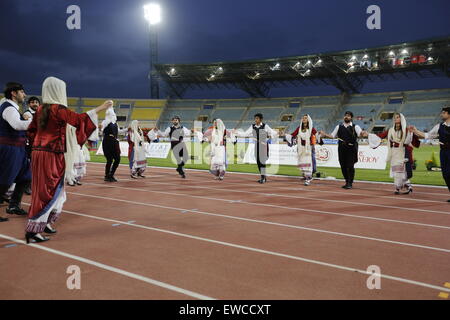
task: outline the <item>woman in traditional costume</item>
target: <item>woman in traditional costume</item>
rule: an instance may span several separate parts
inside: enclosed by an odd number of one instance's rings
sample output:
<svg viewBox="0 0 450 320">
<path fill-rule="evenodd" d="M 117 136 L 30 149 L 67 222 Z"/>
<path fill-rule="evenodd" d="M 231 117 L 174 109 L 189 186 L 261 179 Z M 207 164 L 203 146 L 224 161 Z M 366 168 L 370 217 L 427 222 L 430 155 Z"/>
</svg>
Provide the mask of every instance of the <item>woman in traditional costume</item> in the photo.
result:
<svg viewBox="0 0 450 320">
<path fill-rule="evenodd" d="M 131 177 L 137 179 L 138 177 L 145 178 L 144 173 L 146 169 L 147 165 L 147 161 L 146 157 L 144 144 L 145 138 L 142 130 L 139 126 L 139 122 L 137 120 L 133 120 L 128 130 L 128 134 L 127 139 L 129 145 L 128 154 L 129 162 Z"/>
<path fill-rule="evenodd" d="M 407 125 L 405 117 L 400 113 L 395 113 L 393 117 L 393 123 L 390 129 L 378 134 L 378 138 L 383 139 L 387 139 L 388 152 L 387 161 L 390 165 L 390 177 L 394 178 L 395 194 L 410 194 L 413 190 L 410 180 L 414 174 L 412 168 L 414 163 L 413 156 L 413 147 L 419 148 L 420 142 L 418 137 L 407 129 Z M 373 145 L 376 142 L 372 142 Z M 381 143 L 380 139 L 379 144 Z"/>
<path fill-rule="evenodd" d="M 224 123 L 221 119 L 215 119 L 212 127 L 207 130 L 203 135 L 204 141 L 210 141 L 210 153 L 211 157 L 210 164 L 210 173 L 214 175 L 217 180 L 223 180 L 226 172 L 227 164 L 226 145 L 226 141 L 227 135 L 230 136 L 231 132 L 226 130 Z"/>
<path fill-rule="evenodd" d="M 65 179 L 66 159 L 76 158 L 70 151 L 65 155 L 67 143 L 67 123 L 76 128 L 76 135 L 79 140 L 86 139 L 95 131 L 97 124 L 97 113 L 112 106 L 112 101 L 107 101 L 100 106 L 85 113 L 79 115 L 67 108 L 66 84 L 61 80 L 50 76 L 44 81 L 42 91 L 43 105 L 39 107 L 28 129 L 28 136 L 32 145 L 32 193 L 25 238 L 27 242 L 42 242 L 50 239 L 39 234 L 43 232 L 52 234 L 57 232 L 51 226 L 57 220 L 62 210 L 66 197 L 64 186 Z"/>
<path fill-rule="evenodd" d="M 312 180 L 312 176 L 315 171 L 314 165 L 315 163 L 315 156 L 314 149 L 316 142 L 316 138 L 317 130 L 313 126 L 313 122 L 310 116 L 306 114 L 302 118 L 300 125 L 291 135 L 287 134 L 286 139 L 290 146 L 297 145 L 297 152 L 298 166 L 302 174 L 304 181 L 304 186 L 309 186 Z"/>
</svg>

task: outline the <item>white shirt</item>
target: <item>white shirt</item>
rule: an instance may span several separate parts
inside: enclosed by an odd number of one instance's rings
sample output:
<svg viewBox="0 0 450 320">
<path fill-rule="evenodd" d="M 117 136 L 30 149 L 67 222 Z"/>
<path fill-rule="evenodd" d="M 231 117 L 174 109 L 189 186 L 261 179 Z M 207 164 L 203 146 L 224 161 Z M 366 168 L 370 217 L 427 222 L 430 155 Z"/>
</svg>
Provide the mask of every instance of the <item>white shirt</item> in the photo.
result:
<svg viewBox="0 0 450 320">
<path fill-rule="evenodd" d="M 158 135 L 164 137 L 169 137 L 171 129 L 171 127 L 169 127 L 163 132 L 162 132 L 158 130 Z M 182 129 L 184 138 L 185 137 L 190 137 L 191 135 L 191 131 L 188 129 L 184 127 Z M 181 129 L 181 126 L 180 126 L 176 128 L 179 129 Z M 173 137 L 174 141 L 178 141 L 174 138 Z"/>
<path fill-rule="evenodd" d="M 253 135 L 253 126 L 254 125 L 250 126 L 248 130 L 242 133 L 238 132 L 236 132 L 236 136 L 241 137 L 252 137 Z M 278 134 L 275 130 L 271 129 L 269 125 L 265 124 L 265 126 L 264 130 L 267 134 L 269 136 L 273 138 L 276 138 Z M 260 128 L 262 126 L 262 122 L 260 125 L 255 125 L 256 128 Z"/>
<path fill-rule="evenodd" d="M 19 107 L 14 101 L 7 99 L 1 101 L 5 102 L 9 102 L 12 106 L 10 106 L 4 109 L 2 116 L 4 120 L 8 122 L 12 128 L 18 131 L 22 131 L 27 130 L 32 120 L 31 118 L 27 120 L 21 120 L 20 117 Z"/>
<path fill-rule="evenodd" d="M 334 140 L 337 136 L 337 135 L 339 128 L 340 125 L 337 125 L 331 134 Z M 359 137 L 362 131 L 362 130 L 359 125 L 355 125 L 355 131 L 358 137 Z M 352 122 L 348 123 L 348 124 L 344 122 L 343 124 L 345 128 L 349 127 L 350 126 L 354 124 Z"/>
<path fill-rule="evenodd" d="M 435 139 L 439 137 L 439 133 L 438 133 L 440 126 L 440 124 L 439 124 L 434 127 L 433 128 L 432 130 L 427 133 L 425 133 L 425 139 Z M 444 122 L 444 125 L 450 127 L 450 123 Z"/>
<path fill-rule="evenodd" d="M 28 114 L 29 114 L 31 119 L 33 118 L 35 113 L 36 113 L 36 111 L 30 108 L 26 110 L 23 114 L 23 115 Z"/>
</svg>

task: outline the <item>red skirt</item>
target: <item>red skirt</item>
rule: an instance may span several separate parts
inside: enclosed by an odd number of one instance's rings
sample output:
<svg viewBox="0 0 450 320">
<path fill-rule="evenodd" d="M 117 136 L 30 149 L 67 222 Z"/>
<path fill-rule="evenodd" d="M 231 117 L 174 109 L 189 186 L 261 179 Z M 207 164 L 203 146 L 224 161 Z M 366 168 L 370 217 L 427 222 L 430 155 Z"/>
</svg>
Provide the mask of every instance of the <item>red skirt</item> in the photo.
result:
<svg viewBox="0 0 450 320">
<path fill-rule="evenodd" d="M 31 206 L 28 215 L 29 220 L 26 229 L 27 232 L 39 233 L 43 231 L 48 223 L 52 223 L 56 221 L 61 212 L 62 206 L 65 200 L 64 182 L 65 166 L 64 154 L 44 151 L 32 151 L 32 187 Z"/>
</svg>

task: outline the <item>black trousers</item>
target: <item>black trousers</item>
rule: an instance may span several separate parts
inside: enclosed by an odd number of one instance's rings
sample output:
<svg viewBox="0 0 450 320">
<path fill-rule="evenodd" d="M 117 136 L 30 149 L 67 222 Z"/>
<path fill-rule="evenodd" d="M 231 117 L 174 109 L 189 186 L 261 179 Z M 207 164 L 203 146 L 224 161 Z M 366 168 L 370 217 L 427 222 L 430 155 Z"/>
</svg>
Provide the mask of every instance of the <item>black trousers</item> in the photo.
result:
<svg viewBox="0 0 450 320">
<path fill-rule="evenodd" d="M 120 146 L 119 142 L 115 139 L 105 138 L 102 145 L 104 153 L 105 156 L 107 161 L 106 163 L 105 172 L 105 176 L 114 176 L 115 173 L 119 165 L 121 160 L 120 153 Z"/>
<path fill-rule="evenodd" d="M 259 171 L 262 176 L 266 176 L 266 163 L 269 157 L 269 145 L 266 143 L 256 142 L 255 147 L 255 155 L 258 168 Z"/>
<path fill-rule="evenodd" d="M 354 146 L 348 146 L 340 145 L 338 148 L 338 153 L 339 161 L 342 173 L 345 179 L 347 184 L 352 184 L 354 180 L 355 172 L 354 166 L 357 161 L 357 154 L 358 148 Z"/>
<path fill-rule="evenodd" d="M 9 202 L 9 207 L 20 207 L 20 206 L 24 192 L 24 191 L 30 182 L 28 181 L 22 181 L 16 183 L 14 191 Z M 0 196 L 2 199 L 10 187 L 10 185 L 0 185 Z"/>
<path fill-rule="evenodd" d="M 178 170 L 183 168 L 185 164 L 188 160 L 189 155 L 188 152 L 186 145 L 184 142 L 180 142 L 176 143 L 172 142 L 172 150 L 175 158 L 177 162 Z"/>
<path fill-rule="evenodd" d="M 450 192 L 450 149 L 447 149 L 441 148 L 440 155 L 440 159 L 442 171 L 442 174 L 445 181 Z"/>
</svg>

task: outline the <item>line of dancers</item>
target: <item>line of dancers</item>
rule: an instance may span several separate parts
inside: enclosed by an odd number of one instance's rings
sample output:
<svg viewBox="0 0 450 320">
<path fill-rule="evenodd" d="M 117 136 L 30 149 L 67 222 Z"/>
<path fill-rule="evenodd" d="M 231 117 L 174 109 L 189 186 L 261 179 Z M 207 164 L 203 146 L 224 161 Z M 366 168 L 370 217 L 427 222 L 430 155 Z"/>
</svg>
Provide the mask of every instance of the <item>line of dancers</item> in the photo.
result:
<svg viewBox="0 0 450 320">
<path fill-rule="evenodd" d="M 144 146 L 145 136 L 137 120 L 132 121 L 130 127 L 124 130 L 119 129 L 111 99 L 85 113 L 79 114 L 67 108 L 66 82 L 50 76 L 42 84 L 42 104 L 35 96 L 28 100 L 29 109 L 22 114 L 19 107 L 25 101 L 26 95 L 23 85 L 13 82 L 7 83 L 4 92 L 5 98 L 0 101 L 0 203 L 9 202 L 5 213 L 28 216 L 25 232 L 26 243 L 49 241 L 48 237 L 41 234 L 55 234 L 54 224 L 60 215 L 66 198 L 65 185 L 79 185 L 85 169 L 84 163 L 89 155 L 83 147 L 87 140 L 98 141 L 98 113 L 105 110 L 105 119 L 102 123 L 103 142 L 102 146 L 107 162 L 105 168 L 105 182 L 116 182 L 115 173 L 120 162 L 120 146 L 118 138 L 119 133 L 126 131 L 128 135 L 130 168 L 130 176 L 134 179 L 143 178 L 147 163 Z M 372 148 L 378 147 L 383 139 L 387 139 L 390 174 L 394 180 L 395 194 L 413 192 L 410 180 L 412 176 L 413 147 L 420 147 L 420 138 L 439 139 L 442 174 L 450 192 L 450 107 L 444 107 L 441 113 L 442 122 L 425 134 L 413 126 L 408 126 L 403 114 L 394 114 L 392 128 L 377 135 L 370 134 L 352 123 L 353 114 L 346 111 L 342 122 L 329 134 L 315 129 L 311 117 L 307 114 L 303 116 L 297 129 L 290 134 L 283 132 L 284 140 L 292 147 L 297 146 L 298 166 L 306 186 L 311 184 L 313 174 L 316 170 L 315 155 L 315 144 L 323 144 L 323 138 L 338 139 L 338 153 L 340 166 L 346 182 L 343 188 L 352 189 L 355 173 L 354 165 L 358 160 L 358 138 L 368 138 Z M 210 159 L 210 172 L 218 180 L 224 180 L 227 167 L 227 138 L 236 143 L 237 136 L 254 138 L 255 157 L 260 175 L 259 184 L 267 183 L 266 167 L 269 156 L 270 142 L 278 140 L 278 133 L 263 121 L 263 115 L 259 113 L 254 116 L 254 123 L 246 130 L 228 130 L 221 119 L 215 119 L 212 126 L 204 133 L 182 126 L 180 117 L 173 117 L 171 126 L 163 132 L 157 128 L 148 132 L 147 137 L 151 142 L 158 141 L 159 137 L 166 137 L 170 139 L 172 151 L 177 163 L 176 171 L 182 178 L 186 178 L 184 167 L 190 156 L 184 140 L 194 134 L 203 142 L 209 142 L 211 146 Z M 21 206 L 22 197 L 31 181 L 31 205 L 27 213 Z M 9 220 L 0 214 L 0 223 Z M 12 194 L 9 200 L 5 197 L 9 189 Z"/>
</svg>

